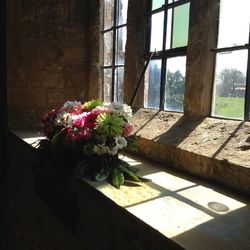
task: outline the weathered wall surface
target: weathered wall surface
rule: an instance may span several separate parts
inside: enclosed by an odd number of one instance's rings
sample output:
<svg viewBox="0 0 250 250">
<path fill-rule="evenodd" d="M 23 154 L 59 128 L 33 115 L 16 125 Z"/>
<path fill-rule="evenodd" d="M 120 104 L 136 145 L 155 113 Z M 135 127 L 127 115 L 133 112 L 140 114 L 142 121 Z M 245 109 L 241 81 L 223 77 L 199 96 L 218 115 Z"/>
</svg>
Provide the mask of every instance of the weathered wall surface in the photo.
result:
<svg viewBox="0 0 250 250">
<path fill-rule="evenodd" d="M 139 137 L 139 152 L 146 157 L 162 162 L 166 163 L 167 167 L 171 167 L 178 168 L 201 177 L 221 183 L 247 193 L 250 193 L 250 160 L 249 156 L 250 144 L 250 122 L 228 121 L 210 118 L 198 118 L 200 119 L 187 118 L 180 114 L 174 114 L 152 110 L 140 109 L 134 114 L 135 132 Z"/>
<path fill-rule="evenodd" d="M 88 96 L 88 75 L 89 59 L 87 46 L 88 4 L 86 0 L 80 1 L 81 0 L 43 1 L 23 0 L 17 1 L 13 0 L 8 2 L 7 11 L 8 20 L 7 21 L 7 38 L 8 46 L 7 50 L 8 58 L 8 90 L 9 122 L 11 127 L 24 127 L 29 128 L 39 126 L 41 114 L 56 106 L 61 106 L 66 100 L 86 100 Z"/>
</svg>

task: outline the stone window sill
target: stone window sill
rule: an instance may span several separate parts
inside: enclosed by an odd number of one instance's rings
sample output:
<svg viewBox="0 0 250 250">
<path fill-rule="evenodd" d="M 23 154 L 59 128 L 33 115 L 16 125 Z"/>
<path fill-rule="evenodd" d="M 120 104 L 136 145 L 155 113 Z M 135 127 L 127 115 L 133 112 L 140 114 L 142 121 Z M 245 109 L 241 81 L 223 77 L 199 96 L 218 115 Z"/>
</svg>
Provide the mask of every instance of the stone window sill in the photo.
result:
<svg viewBox="0 0 250 250">
<path fill-rule="evenodd" d="M 248 203 L 243 197 L 237 197 L 223 190 L 209 184 L 168 169 L 164 165 L 146 159 L 141 156 L 130 154 L 120 156 L 126 161 L 140 169 L 140 175 L 151 179 L 152 182 L 133 187 L 123 186 L 119 190 L 106 183 L 93 182 L 85 179 L 81 180 L 96 190 L 104 197 L 114 202 L 120 207 L 141 220 L 151 227 L 157 230 L 161 234 L 171 239 L 179 245 L 187 249 L 211 249 L 211 245 L 215 249 L 244 249 L 249 243 L 249 226 L 250 211 Z M 11 131 L 30 145 L 34 146 L 37 140 L 43 138 L 40 132 L 22 131 Z M 237 231 L 237 235 L 231 234 Z M 212 204 L 218 204 L 213 207 Z"/>
</svg>

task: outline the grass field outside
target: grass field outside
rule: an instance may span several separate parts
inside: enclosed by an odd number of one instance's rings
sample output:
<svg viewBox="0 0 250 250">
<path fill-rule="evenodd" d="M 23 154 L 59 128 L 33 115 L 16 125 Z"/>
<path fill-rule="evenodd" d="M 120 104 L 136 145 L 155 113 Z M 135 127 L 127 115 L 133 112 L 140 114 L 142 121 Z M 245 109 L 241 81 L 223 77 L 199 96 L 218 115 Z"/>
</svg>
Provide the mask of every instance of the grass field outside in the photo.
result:
<svg viewBox="0 0 250 250">
<path fill-rule="evenodd" d="M 242 97 L 223 97 L 217 96 L 215 100 L 214 110 L 213 115 L 215 116 L 231 118 L 238 119 L 243 119 L 244 115 L 244 98 Z"/>
</svg>

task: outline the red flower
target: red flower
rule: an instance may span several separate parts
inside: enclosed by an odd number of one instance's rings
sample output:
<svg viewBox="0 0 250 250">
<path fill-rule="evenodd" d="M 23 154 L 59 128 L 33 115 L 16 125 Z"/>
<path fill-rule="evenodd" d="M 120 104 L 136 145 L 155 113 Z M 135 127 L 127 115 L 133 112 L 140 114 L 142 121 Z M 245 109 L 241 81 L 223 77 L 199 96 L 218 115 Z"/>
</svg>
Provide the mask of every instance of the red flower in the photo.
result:
<svg viewBox="0 0 250 250">
<path fill-rule="evenodd" d="M 91 112 L 90 113 L 89 112 L 85 118 L 84 125 L 89 128 L 94 127 L 96 125 L 96 121 L 97 115 Z"/>
</svg>

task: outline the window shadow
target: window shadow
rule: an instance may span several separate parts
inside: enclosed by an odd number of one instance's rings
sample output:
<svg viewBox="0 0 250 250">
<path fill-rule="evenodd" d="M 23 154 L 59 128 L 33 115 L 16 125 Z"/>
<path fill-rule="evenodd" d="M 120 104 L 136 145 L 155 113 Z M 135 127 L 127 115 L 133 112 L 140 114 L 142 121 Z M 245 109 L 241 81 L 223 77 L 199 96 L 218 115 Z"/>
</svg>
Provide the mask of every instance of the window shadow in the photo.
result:
<svg viewBox="0 0 250 250">
<path fill-rule="evenodd" d="M 236 134 L 244 124 L 244 122 L 241 122 L 234 130 L 230 135 L 225 141 L 212 156 L 212 158 L 216 158 L 216 157 L 226 146 L 231 140 L 233 138 L 237 135 Z"/>
<path fill-rule="evenodd" d="M 160 111 L 158 110 L 155 111 L 157 112 L 153 114 L 153 115 L 148 118 L 148 119 L 143 125 L 139 126 L 139 128 L 134 130 L 134 133 L 135 135 L 139 132 L 144 128 L 146 127 L 148 123 L 149 123 L 157 116 Z"/>
<path fill-rule="evenodd" d="M 168 143 L 172 145 L 177 146 L 187 138 L 195 129 L 197 127 L 203 122 L 205 118 L 193 118 L 182 116 L 176 123 L 172 125 L 172 127 L 165 132 L 158 136 L 154 138 L 155 141 L 164 143 Z"/>
<path fill-rule="evenodd" d="M 187 249 L 202 249 L 206 250 L 215 249 L 226 249 L 230 250 L 239 249 L 245 250 L 249 249 L 250 244 L 250 240 L 249 236 L 250 232 L 249 227 L 250 219 L 249 212 L 249 208 L 246 206 L 230 212 L 226 214 L 218 216 L 211 220 L 207 222 L 201 224 L 187 231 L 170 239 L 181 245 Z"/>
</svg>

